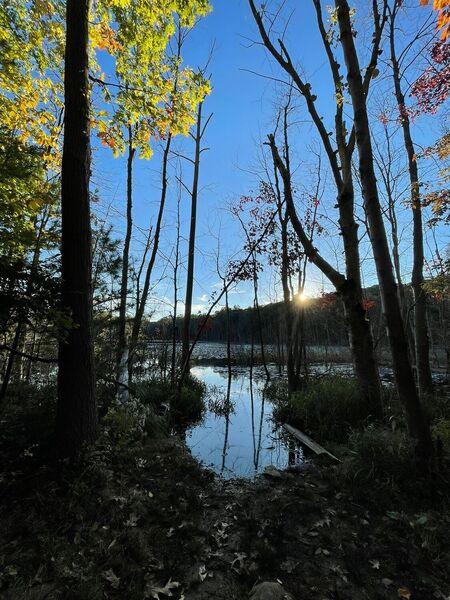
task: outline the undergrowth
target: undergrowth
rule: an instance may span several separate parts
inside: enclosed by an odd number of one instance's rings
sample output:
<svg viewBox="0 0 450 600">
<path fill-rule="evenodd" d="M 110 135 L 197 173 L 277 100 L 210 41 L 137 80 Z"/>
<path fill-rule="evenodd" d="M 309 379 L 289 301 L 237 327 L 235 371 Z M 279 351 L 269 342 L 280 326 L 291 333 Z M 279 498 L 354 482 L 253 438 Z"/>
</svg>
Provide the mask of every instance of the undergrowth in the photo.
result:
<svg viewBox="0 0 450 600">
<path fill-rule="evenodd" d="M 153 591 L 164 586 L 171 577 L 176 578 L 185 567 L 185 559 L 181 560 L 184 536 L 190 536 L 187 522 L 198 509 L 198 494 L 206 477 L 178 439 L 167 437 L 168 420 L 151 406 L 131 400 L 127 407 L 112 402 L 100 424 L 98 440 L 74 466 L 55 459 L 53 436 L 55 409 L 55 389 L 12 390 L 1 415 L 0 448 L 1 513 L 0 518 L 0 597 L 6 600 L 54 599 L 77 600 L 112 598 L 135 600 L 153 597 Z M 181 528 L 176 540 L 167 537 L 167 528 Z"/>
<path fill-rule="evenodd" d="M 339 376 L 332 377 L 325 377 L 312 382 L 302 390 L 293 393 L 290 397 L 285 393 L 275 399 L 273 415 L 275 419 L 280 422 L 288 423 L 310 434 L 319 442 L 334 441 L 345 441 L 352 429 L 361 427 L 369 421 L 371 417 L 369 408 L 362 400 L 354 378 Z"/>
</svg>

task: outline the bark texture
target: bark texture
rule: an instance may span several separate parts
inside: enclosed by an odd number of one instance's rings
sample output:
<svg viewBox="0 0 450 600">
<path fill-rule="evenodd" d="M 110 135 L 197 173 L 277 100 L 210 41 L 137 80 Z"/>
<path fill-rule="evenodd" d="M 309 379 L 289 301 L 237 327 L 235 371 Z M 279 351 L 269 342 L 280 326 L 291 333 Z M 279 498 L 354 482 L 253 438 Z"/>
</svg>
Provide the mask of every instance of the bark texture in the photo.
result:
<svg viewBox="0 0 450 600">
<path fill-rule="evenodd" d="M 96 434 L 97 418 L 92 330 L 91 241 L 89 185 L 90 173 L 90 93 L 88 77 L 88 36 L 89 0 L 67 0 L 67 16 L 64 87 L 65 91 L 65 116 L 62 167 L 62 196 L 61 200 L 62 218 L 61 258 L 62 270 L 62 308 L 71 318 L 72 324 L 59 346 L 59 359 L 57 419 L 57 437 L 60 456 L 76 457 L 84 445 L 94 441 Z"/>
</svg>

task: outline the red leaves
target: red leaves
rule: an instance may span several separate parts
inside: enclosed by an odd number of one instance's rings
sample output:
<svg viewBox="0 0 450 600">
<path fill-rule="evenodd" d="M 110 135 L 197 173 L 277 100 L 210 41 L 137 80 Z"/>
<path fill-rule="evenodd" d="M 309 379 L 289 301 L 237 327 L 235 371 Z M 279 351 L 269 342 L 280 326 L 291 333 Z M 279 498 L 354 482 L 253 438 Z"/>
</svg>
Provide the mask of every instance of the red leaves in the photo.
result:
<svg viewBox="0 0 450 600">
<path fill-rule="evenodd" d="M 331 305 L 335 303 L 339 295 L 335 292 L 330 292 L 328 293 L 322 292 L 320 299 L 320 302 L 322 306 L 327 306 Z"/>
<path fill-rule="evenodd" d="M 417 98 L 419 107 L 423 112 L 430 113 L 435 113 L 440 106 L 450 96 L 450 45 L 440 42 L 433 46 L 431 53 L 431 58 L 434 64 L 425 70 L 423 74 L 419 77 L 413 85 L 411 91 L 411 95 Z"/>
<path fill-rule="evenodd" d="M 376 301 L 368 298 L 364 299 L 363 298 L 362 305 L 364 309 L 365 310 L 369 310 L 374 307 L 376 306 Z"/>
</svg>

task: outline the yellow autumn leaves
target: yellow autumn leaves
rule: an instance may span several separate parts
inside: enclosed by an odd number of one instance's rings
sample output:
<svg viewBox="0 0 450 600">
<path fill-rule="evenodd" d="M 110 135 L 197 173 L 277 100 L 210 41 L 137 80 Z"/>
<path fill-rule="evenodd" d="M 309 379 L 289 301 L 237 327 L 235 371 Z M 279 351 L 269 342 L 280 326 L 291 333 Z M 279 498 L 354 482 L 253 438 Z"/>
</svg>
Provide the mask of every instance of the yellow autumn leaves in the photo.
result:
<svg viewBox="0 0 450 600">
<path fill-rule="evenodd" d="M 91 114 L 92 132 L 117 156 L 124 152 L 128 127 L 133 130 L 133 144 L 142 158 L 151 158 L 151 141 L 168 135 L 187 134 L 195 119 L 196 106 L 210 91 L 210 84 L 203 76 L 184 65 L 178 52 L 169 50 L 170 44 L 179 28 L 190 27 L 210 10 L 209 0 L 95 0 L 90 18 L 90 73 L 93 87 L 98 86 L 103 94 L 94 93 Z M 64 86 L 65 0 L 10 0 L 0 3 L 0 135 L 16 153 L 39 152 L 33 160 L 40 170 L 38 181 L 53 181 L 60 171 L 64 114 Z M 22 175 L 9 182 L 3 181 L 4 194 L 0 197 L 0 216 L 8 226 L 2 231 L 4 240 L 7 232 L 16 232 L 21 220 L 31 228 L 48 200 L 48 194 L 27 194 L 25 184 L 21 193 L 13 193 L 24 179 Z M 99 66 L 105 64 L 103 55 L 107 56 L 107 76 Z"/>
<path fill-rule="evenodd" d="M 122 130 L 130 125 L 135 126 L 141 157 L 151 157 L 149 142 L 152 137 L 162 137 L 170 130 L 174 135 L 187 132 L 194 119 L 196 105 L 209 91 L 209 83 L 168 55 L 167 47 L 178 25 L 191 26 L 200 17 L 208 13 L 211 7 L 206 0 L 97 0 L 90 19 L 91 75 L 104 80 L 102 106 L 97 110 L 93 107 L 92 123 L 104 145 L 110 146 L 117 155 L 123 151 Z M 59 171 L 61 133 L 63 109 L 63 66 L 65 2 L 61 0 L 13 0 L 0 8 L 0 123 L 24 142 L 30 142 L 42 147 L 49 170 Z M 106 80 L 97 62 L 97 52 L 106 52 L 112 57 L 115 73 Z"/>
<path fill-rule="evenodd" d="M 196 20 L 209 12 L 210 6 L 206 0 L 113 0 L 102 0 L 96 4 L 96 15 L 100 20 L 98 25 L 93 26 L 94 35 L 93 40 L 97 48 L 107 50 L 115 61 L 115 80 L 101 78 L 106 110 L 99 111 L 94 118 L 99 137 L 103 145 L 109 147 L 116 156 L 124 152 L 130 131 L 132 135 L 132 144 L 141 158 L 150 158 L 152 154 L 151 140 L 165 137 L 169 132 L 173 135 L 186 134 L 195 120 L 196 107 L 210 91 L 210 83 L 200 75 L 182 64 L 179 48 L 171 54 L 168 50 L 170 40 L 178 42 L 183 28 L 192 26 Z"/>
</svg>

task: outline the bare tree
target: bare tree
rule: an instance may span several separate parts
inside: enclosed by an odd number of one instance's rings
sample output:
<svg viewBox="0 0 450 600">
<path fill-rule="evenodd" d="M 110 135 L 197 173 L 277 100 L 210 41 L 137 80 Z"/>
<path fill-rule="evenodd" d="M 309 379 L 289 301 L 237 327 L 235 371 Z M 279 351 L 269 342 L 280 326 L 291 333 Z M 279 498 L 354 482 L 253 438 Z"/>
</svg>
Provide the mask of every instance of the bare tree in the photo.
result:
<svg viewBox="0 0 450 600">
<path fill-rule="evenodd" d="M 362 186 L 364 206 L 368 221 L 370 238 L 375 261 L 392 356 L 397 389 L 401 400 L 404 405 L 409 428 L 412 435 L 416 438 L 418 454 L 426 461 L 430 460 L 433 454 L 433 445 L 428 421 L 424 413 L 418 396 L 408 355 L 407 343 L 397 291 L 378 192 L 366 100 L 366 96 L 352 29 L 349 6 L 347 0 L 335 0 L 341 43 L 347 69 L 347 79 L 354 115 L 355 131 L 359 157 L 359 170 Z"/>
<path fill-rule="evenodd" d="M 417 156 L 412 136 L 410 119 L 406 105 L 403 87 L 403 78 L 396 48 L 396 20 L 401 4 L 401 0 L 394 0 L 393 6 L 389 11 L 390 23 L 389 32 L 390 54 L 393 82 L 405 147 L 408 159 L 408 166 L 410 185 L 410 197 L 413 219 L 413 257 L 412 286 L 414 297 L 414 321 L 415 351 L 419 390 L 421 394 L 429 393 L 433 389 L 429 357 L 429 342 L 427 320 L 427 300 L 425 291 L 423 287 L 424 278 L 423 273 L 424 263 L 423 226 L 419 175 L 417 161 Z"/>
<path fill-rule="evenodd" d="M 128 353 L 128 341 L 126 332 L 128 289 L 129 265 L 130 249 L 133 225 L 133 162 L 136 151 L 133 141 L 133 128 L 130 124 L 127 129 L 128 135 L 127 176 L 126 229 L 122 258 L 122 267 L 119 308 L 118 325 L 117 356 L 117 381 L 121 384 L 125 384 L 127 379 Z M 127 397 L 127 389 L 122 385 L 118 385 L 117 392 L 122 401 L 126 401 Z"/>
<path fill-rule="evenodd" d="M 264 46 L 288 76 L 299 93 L 303 98 L 312 121 L 317 131 L 330 165 L 337 191 L 337 205 L 339 212 L 339 225 L 343 240 L 347 274 L 334 279 L 334 284 L 344 303 L 355 372 L 362 393 L 378 415 L 381 411 L 380 386 L 371 333 L 363 303 L 360 267 L 358 228 L 354 215 L 354 192 L 351 163 L 355 144 L 355 135 L 354 128 L 348 136 L 344 120 L 343 101 L 343 82 L 339 63 L 334 55 L 329 36 L 324 25 L 320 0 L 313 0 L 320 34 L 333 80 L 336 98 L 335 127 L 335 145 L 317 109 L 315 93 L 296 68 L 282 39 L 278 39 L 278 47 L 271 39 L 270 32 L 263 20 L 263 13 L 258 11 L 253 0 L 248 1 Z M 368 90 L 372 74 L 376 66 L 385 16 L 377 12 L 370 61 L 364 79 L 364 91 Z"/>
<path fill-rule="evenodd" d="M 192 161 L 194 166 L 192 187 L 190 191 L 191 201 L 190 229 L 188 247 L 188 258 L 185 301 L 185 309 L 183 323 L 182 350 L 182 363 L 189 372 L 189 358 L 190 330 L 192 307 L 193 284 L 194 278 L 195 252 L 196 227 L 197 223 L 197 209 L 199 186 L 200 160 L 201 154 L 206 148 L 201 147 L 202 140 L 211 118 L 212 118 L 212 113 L 203 124 L 202 119 L 202 115 L 203 101 L 198 106 L 195 134 L 190 134 L 193 139 L 195 144 L 194 158 Z"/>
<path fill-rule="evenodd" d="M 128 360 L 128 377 L 130 383 L 132 379 L 132 364 L 138 341 L 145 309 L 150 288 L 151 277 L 158 253 L 161 230 L 167 195 L 168 187 L 168 164 L 172 138 L 171 134 L 169 133 L 164 147 L 161 178 L 162 182 L 159 208 L 154 233 L 151 249 L 150 258 L 146 270 L 143 288 L 139 298 L 137 299 L 130 341 L 130 348 Z"/>
</svg>

